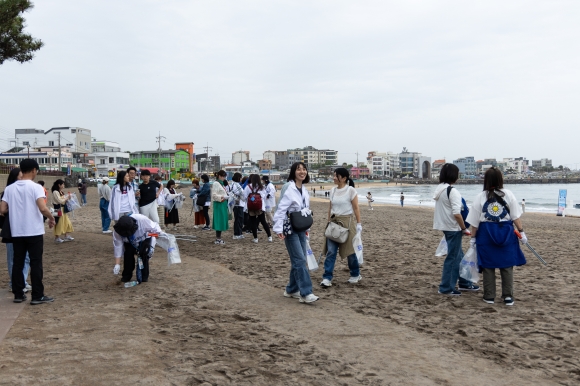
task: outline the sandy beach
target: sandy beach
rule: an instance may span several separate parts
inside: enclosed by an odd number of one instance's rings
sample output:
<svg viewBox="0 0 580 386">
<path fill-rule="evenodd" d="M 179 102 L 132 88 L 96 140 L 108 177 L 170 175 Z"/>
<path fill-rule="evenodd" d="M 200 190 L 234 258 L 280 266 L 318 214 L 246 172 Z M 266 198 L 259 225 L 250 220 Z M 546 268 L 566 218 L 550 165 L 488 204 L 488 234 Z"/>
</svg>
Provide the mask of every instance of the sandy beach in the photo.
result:
<svg viewBox="0 0 580 386">
<path fill-rule="evenodd" d="M 112 237 L 101 233 L 96 188 L 89 188 L 88 205 L 75 213 L 73 242 L 55 245 L 51 230 L 45 235 L 44 270 L 45 293 L 56 298 L 54 303 L 37 306 L 26 305 L 0 347 L 0 385 L 46 384 L 51 385 L 102 385 L 138 383 L 160 385 L 510 385 L 577 385 L 580 381 L 580 306 L 579 302 L 580 266 L 578 259 L 580 219 L 525 213 L 522 221 L 530 242 L 549 264 L 546 268 L 524 249 L 529 264 L 515 269 L 515 306 L 484 304 L 481 291 L 452 298 L 437 294 L 443 259 L 433 256 L 442 234 L 432 229 L 433 210 L 429 208 L 376 205 L 374 212 L 361 205 L 365 262 L 361 271 L 363 279 L 358 285 L 347 285 L 348 271 L 342 262 L 338 262 L 332 287 L 323 291 L 318 285 L 323 271 L 311 272 L 315 292 L 321 299 L 313 305 L 304 305 L 282 296 L 289 272 L 289 261 L 283 241 L 268 243 L 264 232 L 259 235 L 260 244 L 251 244 L 251 238 L 232 240 L 233 231 L 225 232 L 223 247 L 212 244 L 216 234 L 193 228 L 190 199 L 180 211 L 180 234 L 197 234 L 197 243 L 180 242 L 182 264 L 167 267 L 166 255 L 159 248 L 151 262 L 150 282 L 126 290 L 112 273 L 114 263 Z M 310 242 L 316 256 L 321 252 L 328 203 L 322 198 L 312 201 L 315 220 Z M 9 297 L 5 257 L 0 260 L 0 296 Z M 0 255 L 6 256 L 5 245 L 0 244 Z"/>
</svg>

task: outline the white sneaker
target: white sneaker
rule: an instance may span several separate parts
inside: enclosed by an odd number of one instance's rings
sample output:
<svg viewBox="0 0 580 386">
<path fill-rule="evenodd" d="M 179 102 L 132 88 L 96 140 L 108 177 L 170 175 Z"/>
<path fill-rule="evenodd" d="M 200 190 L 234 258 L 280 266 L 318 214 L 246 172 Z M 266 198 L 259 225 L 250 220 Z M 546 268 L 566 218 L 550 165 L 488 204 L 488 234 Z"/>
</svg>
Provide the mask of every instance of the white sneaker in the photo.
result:
<svg viewBox="0 0 580 386">
<path fill-rule="evenodd" d="M 240 237 L 235 235 L 232 237 L 235 241 L 236 240 L 240 239 Z"/>
<path fill-rule="evenodd" d="M 194 229 L 198 229 L 198 226 L 196 225 L 193 226 Z"/>
<path fill-rule="evenodd" d="M 258 238 L 256 238 L 252 240 L 254 243 L 258 243 L 259 242 Z"/>
<path fill-rule="evenodd" d="M 315 294 L 310 294 L 304 297 L 300 296 L 299 301 L 302 303 L 312 303 L 320 299 L 318 298 L 320 297 L 313 295 Z"/>
<path fill-rule="evenodd" d="M 70 236 L 66 236 L 64 239 L 64 241 L 73 241 L 74 239 L 74 238 Z"/>
<path fill-rule="evenodd" d="M 285 290 L 284 293 L 284 297 L 293 298 L 300 298 L 300 292 L 298 291 L 294 293 L 287 293 Z"/>
<path fill-rule="evenodd" d="M 64 240 L 60 238 L 56 238 L 55 241 L 57 243 L 64 243 Z"/>
<path fill-rule="evenodd" d="M 355 284 L 361 281 L 362 280 L 362 276 L 360 275 L 357 277 L 350 277 L 348 281 L 348 283 Z"/>
<path fill-rule="evenodd" d="M 268 238 L 268 242 L 272 242 L 272 238 L 270 235 Z"/>
<path fill-rule="evenodd" d="M 320 282 L 320 286 L 325 287 L 327 288 L 332 286 L 332 285 L 331 281 L 327 279 L 323 279 L 321 283 Z"/>
<path fill-rule="evenodd" d="M 111 230 L 107 230 L 102 232 L 104 234 L 109 234 L 113 232 Z"/>
</svg>

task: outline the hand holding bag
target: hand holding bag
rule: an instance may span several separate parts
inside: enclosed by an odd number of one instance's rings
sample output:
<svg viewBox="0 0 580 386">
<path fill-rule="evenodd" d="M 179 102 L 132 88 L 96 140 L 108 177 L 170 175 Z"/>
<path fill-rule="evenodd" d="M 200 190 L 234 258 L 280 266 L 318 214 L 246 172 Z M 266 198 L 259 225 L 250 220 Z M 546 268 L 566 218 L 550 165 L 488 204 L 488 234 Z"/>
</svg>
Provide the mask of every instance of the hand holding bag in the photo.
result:
<svg viewBox="0 0 580 386">
<path fill-rule="evenodd" d="M 330 221 L 327 225 L 325 232 L 325 237 L 331 240 L 341 244 L 347 241 L 349 235 L 350 223 L 352 220 L 352 216 L 349 221 L 349 224 L 347 228 L 343 227 L 344 224 L 341 222 L 336 222 Z"/>
</svg>

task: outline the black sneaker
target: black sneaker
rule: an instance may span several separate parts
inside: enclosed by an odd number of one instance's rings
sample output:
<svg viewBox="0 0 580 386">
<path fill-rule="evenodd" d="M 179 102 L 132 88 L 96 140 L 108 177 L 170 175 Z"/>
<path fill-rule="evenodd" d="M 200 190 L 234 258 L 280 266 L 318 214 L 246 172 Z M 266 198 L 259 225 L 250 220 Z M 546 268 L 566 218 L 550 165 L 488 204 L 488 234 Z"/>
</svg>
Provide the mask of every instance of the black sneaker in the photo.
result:
<svg viewBox="0 0 580 386">
<path fill-rule="evenodd" d="M 480 290 L 480 286 L 479 286 L 472 284 L 468 286 L 459 286 L 459 290 L 462 291 L 478 291 Z"/>
<path fill-rule="evenodd" d="M 504 304 L 507 306 L 512 306 L 514 305 L 514 301 L 513 297 L 508 297 L 504 298 Z"/>
<path fill-rule="evenodd" d="M 13 302 L 16 303 L 20 303 L 24 302 L 27 298 L 26 294 L 25 296 L 24 294 L 22 298 L 14 298 Z"/>
<path fill-rule="evenodd" d="M 493 298 L 489 299 L 483 298 L 483 301 L 487 303 L 488 304 L 494 304 L 494 300 Z"/>
<path fill-rule="evenodd" d="M 437 292 L 440 294 L 451 296 L 457 296 L 461 295 L 461 292 L 456 290 L 452 290 L 452 291 L 444 293 L 443 293 L 439 291 Z"/>
<path fill-rule="evenodd" d="M 205 231 L 210 230 L 211 230 L 211 228 L 207 226 L 205 226 L 201 229 L 203 230 L 207 230 Z"/>
<path fill-rule="evenodd" d="M 260 227 L 259 229 L 258 227 L 257 232 L 263 232 L 263 231 Z"/>
<path fill-rule="evenodd" d="M 44 296 L 39 299 L 33 300 L 32 299 L 30 303 L 31 305 L 35 305 L 52 302 L 54 301 L 54 298 L 46 296 Z"/>
</svg>

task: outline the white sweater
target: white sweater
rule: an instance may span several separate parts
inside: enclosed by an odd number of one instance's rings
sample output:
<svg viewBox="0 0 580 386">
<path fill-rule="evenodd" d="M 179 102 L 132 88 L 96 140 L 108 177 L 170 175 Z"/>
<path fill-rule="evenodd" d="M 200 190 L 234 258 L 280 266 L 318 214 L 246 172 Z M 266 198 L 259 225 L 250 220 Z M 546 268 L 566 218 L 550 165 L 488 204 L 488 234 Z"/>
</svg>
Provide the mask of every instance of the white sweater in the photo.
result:
<svg viewBox="0 0 580 386">
<path fill-rule="evenodd" d="M 110 218 L 114 221 L 118 221 L 119 219 L 121 203 L 121 198 L 122 194 L 120 190 L 120 186 L 117 184 L 112 188 L 111 195 L 111 201 L 110 199 L 108 210 Z M 127 188 L 127 192 L 129 203 L 132 204 L 132 213 L 140 213 L 136 204 L 135 195 L 132 187 L 129 185 Z"/>
</svg>

